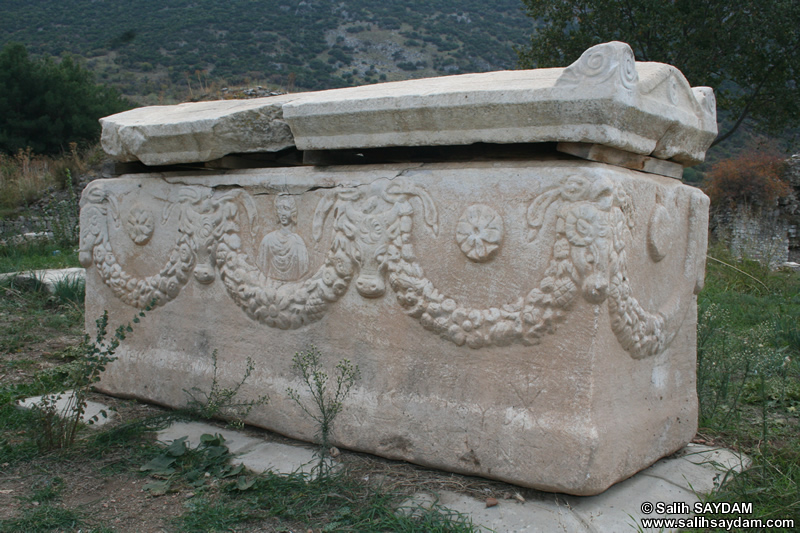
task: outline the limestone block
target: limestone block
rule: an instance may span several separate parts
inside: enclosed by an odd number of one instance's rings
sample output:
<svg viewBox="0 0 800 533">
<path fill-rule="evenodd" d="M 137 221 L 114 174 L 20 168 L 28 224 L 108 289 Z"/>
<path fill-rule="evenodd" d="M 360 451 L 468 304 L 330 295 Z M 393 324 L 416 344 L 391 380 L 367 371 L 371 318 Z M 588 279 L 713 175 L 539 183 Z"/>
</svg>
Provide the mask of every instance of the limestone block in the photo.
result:
<svg viewBox="0 0 800 533">
<path fill-rule="evenodd" d="M 282 115 L 282 104 L 293 99 L 290 95 L 248 100 L 231 100 L 191 103 L 169 106 L 154 106 L 135 109 L 101 119 L 102 129 L 101 143 L 106 153 L 121 161 L 139 161 L 150 166 L 210 161 L 232 153 L 275 152 L 294 145 L 291 132 Z"/>
<path fill-rule="evenodd" d="M 216 175 L 156 174 L 92 181 L 82 197 L 80 261 L 87 268 L 86 329 L 107 309 L 113 324 L 124 323 L 152 300 L 157 305 L 122 344 L 98 387 L 105 392 L 182 408 L 189 400 L 183 389 L 209 389 L 213 373 L 212 352 L 217 349 L 220 386 L 233 386 L 244 374 L 249 356 L 257 367 L 240 391 L 242 400 L 269 394 L 270 403 L 251 412 L 247 422 L 311 442 L 318 428 L 286 394 L 288 386 L 309 397 L 291 364 L 294 353 L 315 344 L 329 373 L 343 357 L 358 365 L 362 374 L 336 422 L 332 441 L 340 447 L 541 489 L 581 495 L 595 494 L 684 446 L 696 431 L 695 353 L 696 295 L 703 283 L 708 200 L 702 193 L 673 179 L 587 161 L 551 160 L 279 168 L 233 171 Z M 153 224 L 132 225 L 130 220 L 153 220 Z"/>
<path fill-rule="evenodd" d="M 469 145 L 473 143 L 526 143 L 555 141 L 592 143 L 689 165 L 702 162 L 706 151 L 717 134 L 715 100 L 711 88 L 692 88 L 678 69 L 661 63 L 636 63 L 629 45 L 613 41 L 590 48 L 575 63 L 566 68 L 481 73 L 405 81 L 240 101 L 233 100 L 140 108 L 103 119 L 102 143 L 107 153 L 123 161 L 140 160 L 148 166 L 209 161 L 231 153 L 274 151 L 293 146 L 301 150 L 358 149 L 397 146 Z"/>
<path fill-rule="evenodd" d="M 686 165 L 702 162 L 706 151 L 717 134 L 715 101 L 710 88 L 691 88 L 681 72 L 674 67 L 659 63 L 636 63 L 631 49 L 626 43 L 612 42 L 595 46 L 586 51 L 578 61 L 566 68 L 494 72 L 414 80 L 310 93 L 284 104 L 284 115 L 291 127 L 297 146 L 300 150 L 469 144 L 478 142 L 497 143 L 521 143 L 555 141 L 596 143 L 638 154 L 674 160 Z"/>
</svg>

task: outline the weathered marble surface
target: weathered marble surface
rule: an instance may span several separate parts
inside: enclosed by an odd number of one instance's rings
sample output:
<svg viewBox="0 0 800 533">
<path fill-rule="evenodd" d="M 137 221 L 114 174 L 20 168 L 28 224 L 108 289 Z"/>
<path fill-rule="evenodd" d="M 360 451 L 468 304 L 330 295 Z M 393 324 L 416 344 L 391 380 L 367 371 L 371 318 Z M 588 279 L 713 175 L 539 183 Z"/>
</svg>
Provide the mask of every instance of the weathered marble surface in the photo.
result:
<svg viewBox="0 0 800 533">
<path fill-rule="evenodd" d="M 211 386 L 211 352 L 218 350 L 221 384 L 228 387 L 243 376 L 247 356 L 255 358 L 257 368 L 241 392 L 244 398 L 270 394 L 270 404 L 253 412 L 247 422 L 310 441 L 317 430 L 285 393 L 288 386 L 304 391 L 291 368 L 292 355 L 314 343 L 322 352 L 329 370 L 343 357 L 359 365 L 363 374 L 337 421 L 334 442 L 342 447 L 541 489 L 582 495 L 596 494 L 686 444 L 696 431 L 695 354 L 696 296 L 703 283 L 708 198 L 673 179 L 590 162 L 569 161 L 531 161 L 334 167 L 304 167 L 238 171 L 212 176 L 152 174 L 92 182 L 82 198 L 80 260 L 87 269 L 86 328 L 107 308 L 113 324 L 126 321 L 155 297 L 158 304 L 119 349 L 120 359 L 109 366 L 98 388 L 179 408 L 188 402 L 183 389 Z"/>
<path fill-rule="evenodd" d="M 639 154 L 674 160 L 689 165 L 701 162 L 707 149 L 717 134 L 713 92 L 706 88 L 692 88 L 676 67 L 658 63 L 635 63 L 632 51 L 627 44 L 615 42 L 596 46 L 586 51 L 578 61 L 566 68 L 495 72 L 405 81 L 386 84 L 308 93 L 284 105 L 284 116 L 290 125 L 298 149 L 325 149 L 468 144 L 477 142 L 510 143 L 561 141 L 596 143 Z"/>
<path fill-rule="evenodd" d="M 613 41 L 589 49 L 573 64 L 566 68 L 495 72 L 414 80 L 242 101 L 223 101 L 137 109 L 103 119 L 103 145 L 107 152 L 124 161 L 140 160 L 149 165 L 210 161 L 229 153 L 278 150 L 295 145 L 300 151 L 398 146 L 465 145 L 476 143 L 523 143 L 553 141 L 595 143 L 642 155 L 673 160 L 684 165 L 699 163 L 717 134 L 715 101 L 711 88 L 691 88 L 682 74 L 674 67 L 658 63 L 636 63 L 629 45 Z"/>
<path fill-rule="evenodd" d="M 585 159 L 659 175 L 681 179 L 683 174 L 683 168 L 680 164 L 647 156 L 638 155 L 601 145 L 582 143 L 559 142 L 557 146 L 557 151 Z"/>
<path fill-rule="evenodd" d="M 232 100 L 190 103 L 168 106 L 154 106 L 138 108 L 101 119 L 102 129 L 101 143 L 106 153 L 123 162 L 138 161 L 151 166 L 210 161 L 232 153 L 275 152 L 295 145 L 292 134 L 282 115 L 282 105 L 292 99 L 291 95 L 247 100 Z"/>
</svg>

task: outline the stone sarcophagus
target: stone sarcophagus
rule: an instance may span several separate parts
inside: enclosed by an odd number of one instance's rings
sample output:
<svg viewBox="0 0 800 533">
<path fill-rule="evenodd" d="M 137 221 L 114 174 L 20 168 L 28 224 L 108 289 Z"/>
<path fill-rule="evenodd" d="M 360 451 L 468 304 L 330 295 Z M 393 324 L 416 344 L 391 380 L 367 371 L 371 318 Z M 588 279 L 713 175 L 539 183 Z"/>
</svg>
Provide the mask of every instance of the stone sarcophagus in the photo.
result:
<svg viewBox="0 0 800 533">
<path fill-rule="evenodd" d="M 121 348 L 99 384 L 100 390 L 177 407 L 186 405 L 189 388 L 209 389 L 213 374 L 212 352 L 218 351 L 218 378 L 224 387 L 240 381 L 250 356 L 256 368 L 239 393 L 242 400 L 268 394 L 270 403 L 251 412 L 247 422 L 304 440 L 312 440 L 317 429 L 285 392 L 290 387 L 304 393 L 291 356 L 314 344 L 330 370 L 344 357 L 359 365 L 361 375 L 336 422 L 333 440 L 340 447 L 541 489 L 576 494 L 596 494 L 685 445 L 696 431 L 695 353 L 696 295 L 704 283 L 708 198 L 678 180 L 683 166 L 700 160 L 716 133 L 713 92 L 691 87 L 674 67 L 635 62 L 627 44 L 609 43 L 592 48 L 568 68 L 469 75 L 246 100 L 139 109 L 104 119 L 103 146 L 122 161 L 140 161 L 158 168 L 91 183 L 82 197 L 80 261 L 87 267 L 87 326 L 106 309 L 113 323 L 123 322 L 152 301 L 156 305 Z"/>
</svg>

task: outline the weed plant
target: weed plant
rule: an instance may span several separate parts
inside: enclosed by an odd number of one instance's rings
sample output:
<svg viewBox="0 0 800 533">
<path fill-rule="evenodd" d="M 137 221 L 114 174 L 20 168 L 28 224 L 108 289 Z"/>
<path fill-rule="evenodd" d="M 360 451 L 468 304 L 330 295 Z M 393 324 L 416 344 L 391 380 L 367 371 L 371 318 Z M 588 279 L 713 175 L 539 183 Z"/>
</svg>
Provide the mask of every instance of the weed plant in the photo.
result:
<svg viewBox="0 0 800 533">
<path fill-rule="evenodd" d="M 77 306 L 80 310 L 83 306 L 85 297 L 85 280 L 77 276 L 69 276 L 61 279 L 55 282 L 53 293 L 55 298 L 63 304 Z"/>
<path fill-rule="evenodd" d="M 197 387 L 193 387 L 189 390 L 183 389 L 184 393 L 190 397 L 187 407 L 190 414 L 207 419 L 219 418 L 228 421 L 229 425 L 239 428 L 244 427 L 244 420 L 254 407 L 266 405 L 269 401 L 269 397 L 264 395 L 252 400 L 238 400 L 237 396 L 241 387 L 251 375 L 255 367 L 252 359 L 248 356 L 246 369 L 242 379 L 231 388 L 222 387 L 219 380 L 218 369 L 218 353 L 216 349 L 212 352 L 213 374 L 210 390 L 207 392 Z"/>
<path fill-rule="evenodd" d="M 202 434 L 198 447 L 192 448 L 186 445 L 187 437 L 176 439 L 159 454 L 141 466 L 140 471 L 147 473 L 155 479 L 143 487 L 154 496 L 162 495 L 174 489 L 173 485 L 181 483 L 190 487 L 196 492 L 206 489 L 219 480 L 234 479 L 236 483 L 234 487 L 243 490 L 253 485 L 243 473 L 245 468 L 241 464 L 234 466 L 230 463 L 231 455 L 222 435 Z"/>
<path fill-rule="evenodd" d="M 343 402 L 360 376 L 359 368 L 346 359 L 339 361 L 335 368 L 335 383 L 332 389 L 328 388 L 329 377 L 321 362 L 321 354 L 314 345 L 304 352 L 297 352 L 293 358 L 293 369 L 299 373 L 309 392 L 313 405 L 309 405 L 295 389 L 287 388 L 287 395 L 301 408 L 303 412 L 315 421 L 317 425 L 316 439 L 319 446 L 318 452 L 319 458 L 319 473 L 322 477 L 327 473 L 328 467 L 327 457 L 331 448 L 330 436 L 333 430 L 335 419 L 344 407 Z"/>
<path fill-rule="evenodd" d="M 108 316 L 105 312 L 96 322 L 97 332 L 93 341 L 87 334 L 80 345 L 65 348 L 59 357 L 71 360 L 63 364 L 37 372 L 31 381 L 0 388 L 0 405 L 7 416 L 12 402 L 27 396 L 42 395 L 42 399 L 23 420 L 40 452 L 69 447 L 74 443 L 86 408 L 88 394 L 108 364 L 115 359 L 114 354 L 120 343 L 132 329 L 131 325 L 121 326 L 111 335 L 108 331 Z M 76 329 L 82 321 L 82 307 L 78 302 L 83 300 L 84 288 L 80 282 L 66 281 L 57 286 L 56 296 L 51 296 L 43 289 L 43 283 L 34 276 L 27 288 L 15 286 L 15 280 L 10 278 L 0 284 L 0 290 L 5 294 L 0 311 L 13 319 L 0 321 L 0 349 L 13 352 L 41 339 L 37 334 L 50 330 L 63 331 L 65 323 Z M 13 447 L 4 437 L 0 442 L 3 453 L 14 455 Z M 12 360 L 11 365 L 24 364 L 25 360 Z M 133 322 L 138 322 L 146 313 L 140 312 Z M 21 418 L 11 416 L 15 423 Z M 58 401 L 63 398 L 66 402 L 66 406 Z"/>
<path fill-rule="evenodd" d="M 108 331 L 108 312 L 104 313 L 96 322 L 97 329 L 96 338 L 92 342 L 87 334 L 81 347 L 84 355 L 71 363 L 68 376 L 61 391 L 55 394 L 44 395 L 41 401 L 33 406 L 35 440 L 40 451 L 46 451 L 73 446 L 87 406 L 87 398 L 93 384 L 100 380 L 100 376 L 106 366 L 116 360 L 115 352 L 121 342 L 132 329 L 131 324 L 119 326 L 110 337 Z M 66 407 L 60 406 L 58 401 L 63 398 L 67 399 Z M 146 312 L 142 311 L 134 320 L 138 322 L 139 317 L 144 317 Z M 100 411 L 102 416 L 107 416 L 106 411 Z M 98 420 L 96 414 L 90 423 Z"/>
</svg>

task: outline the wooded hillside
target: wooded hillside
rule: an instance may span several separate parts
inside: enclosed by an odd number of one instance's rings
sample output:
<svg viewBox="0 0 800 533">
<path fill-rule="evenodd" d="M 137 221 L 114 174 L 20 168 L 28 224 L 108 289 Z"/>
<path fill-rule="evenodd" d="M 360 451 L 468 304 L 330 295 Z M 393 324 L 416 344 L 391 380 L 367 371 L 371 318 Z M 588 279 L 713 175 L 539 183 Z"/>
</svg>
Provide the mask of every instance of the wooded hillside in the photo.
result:
<svg viewBox="0 0 800 533">
<path fill-rule="evenodd" d="M 337 1 L 325 0 L 139 0 L 132 2 L 117 0 L 4 0 L 0 9 L 0 46 L 9 42 L 22 42 L 32 54 L 60 55 L 69 53 L 86 59 L 86 66 L 97 74 L 99 82 L 109 83 L 143 103 L 180 99 L 213 86 L 267 84 L 292 90 L 332 88 L 380 81 L 515 68 L 517 58 L 513 48 L 526 43 L 534 23 L 524 15 L 519 0 L 345 0 Z"/>
</svg>

